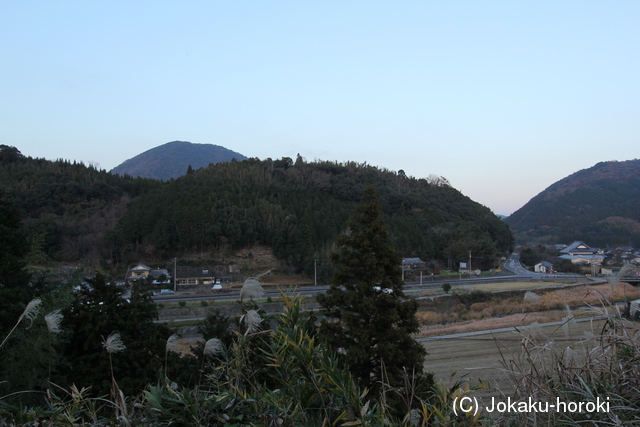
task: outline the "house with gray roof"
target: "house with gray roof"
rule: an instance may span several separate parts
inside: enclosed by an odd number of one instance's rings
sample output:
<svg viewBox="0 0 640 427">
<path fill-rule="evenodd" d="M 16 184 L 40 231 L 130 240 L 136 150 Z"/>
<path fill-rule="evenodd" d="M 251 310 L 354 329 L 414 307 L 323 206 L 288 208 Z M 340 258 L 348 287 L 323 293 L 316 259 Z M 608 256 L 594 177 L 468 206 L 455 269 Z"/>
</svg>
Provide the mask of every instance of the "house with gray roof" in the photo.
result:
<svg viewBox="0 0 640 427">
<path fill-rule="evenodd" d="M 605 259 L 605 255 L 603 250 L 596 248 L 592 248 L 582 241 L 574 241 L 573 243 L 560 251 L 561 255 L 558 258 L 569 260 L 575 264 L 590 264 L 601 265 Z"/>
<path fill-rule="evenodd" d="M 551 273 L 554 271 L 553 266 L 553 264 L 547 261 L 542 261 L 534 266 L 534 271 L 537 273 Z"/>
</svg>

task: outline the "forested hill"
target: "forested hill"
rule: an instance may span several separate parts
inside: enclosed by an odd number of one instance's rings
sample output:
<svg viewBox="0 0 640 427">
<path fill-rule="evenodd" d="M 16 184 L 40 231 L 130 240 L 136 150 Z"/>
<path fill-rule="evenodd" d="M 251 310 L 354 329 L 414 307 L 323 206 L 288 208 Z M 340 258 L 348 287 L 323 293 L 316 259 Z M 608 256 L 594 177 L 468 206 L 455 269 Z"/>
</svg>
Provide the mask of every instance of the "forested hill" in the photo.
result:
<svg viewBox="0 0 640 427">
<path fill-rule="evenodd" d="M 417 179 L 364 164 L 323 162 L 306 163 L 300 156 L 295 162 L 291 158 L 224 162 L 197 170 L 179 178 L 166 181 L 120 176 L 79 163 L 62 160 L 52 161 L 22 156 L 17 148 L 3 145 L 0 149 L 0 198 L 18 207 L 22 214 L 31 250 L 28 261 L 34 265 L 62 261 L 119 266 L 144 259 L 159 261 L 196 253 L 208 259 L 219 259 L 217 255 L 256 244 L 269 245 L 285 266 L 313 273 L 313 259 L 324 272 L 336 237 L 347 229 L 347 223 L 368 184 L 373 185 L 378 193 L 394 242 L 404 256 L 418 256 L 426 260 L 444 260 L 442 265 L 468 259 L 468 253 L 472 250 L 474 265 L 490 267 L 495 259 L 512 245 L 512 236 L 507 226 L 487 208 L 469 199 L 440 178 Z"/>
<path fill-rule="evenodd" d="M 640 160 L 601 162 L 590 168 L 579 171 L 555 183 L 539 194 L 505 220 L 523 239 L 536 239 L 550 243 L 567 242 L 582 240 L 593 246 L 624 245 L 640 246 Z"/>
<path fill-rule="evenodd" d="M 245 160 L 245 156 L 221 146 L 210 144 L 197 144 L 184 141 L 173 141 L 154 148 L 125 161 L 110 171 L 115 174 L 136 176 L 163 180 L 167 180 L 181 176 L 187 172 L 188 168 L 197 169 L 221 162 L 231 161 L 232 159 Z"/>
<path fill-rule="evenodd" d="M 41 263 L 53 260 L 58 261 L 98 260 L 102 256 L 105 232 L 113 227 L 126 210 L 131 199 L 161 185 L 160 181 L 147 179 L 117 176 L 84 164 L 62 160 L 53 161 L 23 156 L 16 147 L 0 145 L 0 196 L 20 210 L 31 247 L 31 262 Z"/>
<path fill-rule="evenodd" d="M 259 243 L 271 246 L 280 259 L 296 268 L 312 272 L 314 259 L 326 260 L 336 236 L 345 230 L 347 222 L 367 185 L 372 184 L 378 193 L 395 244 L 405 256 L 419 256 L 426 260 L 439 259 L 466 260 L 470 249 L 479 263 L 491 266 L 495 257 L 508 250 L 512 243 L 512 235 L 507 226 L 487 208 L 472 201 L 441 179 L 416 179 L 394 172 L 356 163 L 306 162 L 299 156 L 295 162 L 288 158 L 261 161 L 256 159 L 212 165 L 171 181 L 135 201 L 114 231 L 115 254 L 129 254 L 143 250 L 161 257 L 179 253 L 216 251 L 239 248 Z"/>
</svg>

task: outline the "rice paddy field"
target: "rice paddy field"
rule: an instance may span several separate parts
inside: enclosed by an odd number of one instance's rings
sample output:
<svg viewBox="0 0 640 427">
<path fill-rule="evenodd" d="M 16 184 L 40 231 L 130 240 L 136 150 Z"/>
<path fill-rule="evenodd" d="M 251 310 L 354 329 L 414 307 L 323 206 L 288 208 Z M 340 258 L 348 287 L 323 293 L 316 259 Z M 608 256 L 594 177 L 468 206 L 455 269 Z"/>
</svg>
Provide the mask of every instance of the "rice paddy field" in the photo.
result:
<svg viewBox="0 0 640 427">
<path fill-rule="evenodd" d="M 594 338 L 601 335 L 607 322 L 602 317 L 620 314 L 618 308 L 607 303 L 612 297 L 610 284 L 602 285 L 536 290 L 536 297 L 528 300 L 521 295 L 517 297 L 511 295 L 465 306 L 461 304 L 449 308 L 447 313 L 439 313 L 422 310 L 417 315 L 423 322 L 420 340 L 428 353 L 424 367 L 450 386 L 460 380 L 471 380 L 472 386 L 483 381 L 491 386 L 471 393 L 482 400 L 513 394 L 513 380 L 518 378 L 515 365 L 528 370 L 531 365 L 523 359 L 525 347 L 532 354 L 543 359 L 568 353 L 577 358 L 585 357 L 588 351 L 598 345 Z M 624 283 L 616 284 L 613 300 L 618 301 L 640 299 L 640 290 Z M 640 323 L 632 321 L 624 321 L 625 332 L 632 336 L 638 336 Z M 514 289 L 521 289 L 517 284 L 513 284 Z"/>
<path fill-rule="evenodd" d="M 560 325 L 531 328 L 514 329 L 508 332 L 461 334 L 454 336 L 441 336 L 422 343 L 428 353 L 425 362 L 425 368 L 435 374 L 436 378 L 445 380 L 446 384 L 453 384 L 456 380 L 467 379 L 471 380 L 472 384 L 476 384 L 481 380 L 488 381 L 492 388 L 476 392 L 476 396 L 485 398 L 493 396 L 498 397 L 503 393 L 507 395 L 511 394 L 513 390 L 505 364 L 519 359 L 522 352 L 524 340 L 533 333 L 552 345 L 557 350 L 565 349 L 567 346 L 580 347 L 582 341 L 601 330 L 604 324 L 603 320 L 592 322 L 582 322 L 571 326 L 568 336 Z"/>
</svg>

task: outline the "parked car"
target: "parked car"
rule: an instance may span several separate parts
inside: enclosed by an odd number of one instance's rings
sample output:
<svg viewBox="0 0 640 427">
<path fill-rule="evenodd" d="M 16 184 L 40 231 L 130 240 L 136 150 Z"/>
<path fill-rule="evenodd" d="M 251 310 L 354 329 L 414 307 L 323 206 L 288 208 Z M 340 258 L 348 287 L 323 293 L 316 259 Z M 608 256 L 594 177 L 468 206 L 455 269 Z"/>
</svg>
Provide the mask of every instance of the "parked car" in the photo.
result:
<svg viewBox="0 0 640 427">
<path fill-rule="evenodd" d="M 160 295 L 173 295 L 175 292 L 173 290 L 167 289 L 163 289 L 161 290 L 160 291 Z"/>
<path fill-rule="evenodd" d="M 216 284 L 212 286 L 211 290 L 213 291 L 222 290 L 222 285 L 218 284 Z"/>
</svg>

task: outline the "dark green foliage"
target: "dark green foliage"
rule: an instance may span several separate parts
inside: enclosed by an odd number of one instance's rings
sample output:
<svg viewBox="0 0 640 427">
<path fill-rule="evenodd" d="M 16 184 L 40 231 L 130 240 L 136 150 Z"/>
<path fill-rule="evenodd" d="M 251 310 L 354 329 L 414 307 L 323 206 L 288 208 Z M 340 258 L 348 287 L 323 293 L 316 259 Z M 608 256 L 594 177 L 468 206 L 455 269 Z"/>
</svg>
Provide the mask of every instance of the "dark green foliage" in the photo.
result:
<svg viewBox="0 0 640 427">
<path fill-rule="evenodd" d="M 333 282 L 325 295 L 319 294 L 317 299 L 327 320 L 322 323 L 321 334 L 335 349 L 344 351 L 344 361 L 362 386 L 379 391 L 382 382 L 396 386 L 401 385 L 404 371 L 422 376 L 425 351 L 422 346 L 413 340 L 411 335 L 419 330 L 415 315 L 418 305 L 415 300 L 407 299 L 404 294 L 401 273 L 401 257 L 389 241 L 387 227 L 380 217 L 380 204 L 372 187 L 368 187 L 349 226 L 349 231 L 338 238 L 339 250 L 331 257 L 337 267 Z M 424 381 L 431 383 L 428 375 Z"/>
<path fill-rule="evenodd" d="M 623 245 L 640 246 L 640 160 L 636 159 L 622 162 L 601 162 L 590 168 L 575 173 L 555 183 L 533 198 L 526 205 L 504 220 L 518 233 L 521 239 L 527 241 L 535 240 L 546 243 L 569 243 L 578 239 L 599 247 Z"/>
<path fill-rule="evenodd" d="M 562 261 L 562 260 L 556 258 L 560 255 L 558 250 L 552 247 L 548 247 L 543 245 L 534 245 L 523 247 L 520 251 L 519 259 L 524 265 L 532 269 L 537 264 L 543 261 L 547 261 L 551 262 L 555 265 Z"/>
<path fill-rule="evenodd" d="M 4 336 L 11 328 L 34 295 L 33 289 L 28 286 L 30 276 L 26 271 L 24 259 L 29 250 L 28 243 L 19 212 L 8 200 L 0 188 L 0 337 L 4 338 Z"/>
<path fill-rule="evenodd" d="M 44 318 L 48 314 L 68 306 L 72 299 L 71 288 L 74 282 L 73 277 L 62 280 L 54 280 L 44 275 L 32 275 L 30 282 L 25 288 L 27 292 L 21 293 L 14 289 L 9 298 L 2 298 L 3 306 L 10 308 L 5 313 L 15 313 L 15 317 L 3 319 L 2 325 L 11 328 L 16 325 L 10 335 L 4 329 L 0 335 L 0 342 L 6 338 L 0 349 L 0 396 L 16 393 L 10 400 L 24 404 L 34 404 L 43 402 L 41 392 L 49 387 L 49 381 L 57 371 L 65 368 L 64 357 L 61 350 L 65 339 L 61 334 L 50 332 Z M 32 319 L 25 318 L 18 324 L 21 315 L 28 303 L 37 299 L 40 303 Z M 27 389 L 28 393 L 20 393 Z M 25 298 L 10 298 L 12 296 Z"/>
<path fill-rule="evenodd" d="M 205 341 L 214 338 L 220 339 L 226 346 L 230 346 L 233 340 L 234 335 L 231 330 L 232 319 L 222 314 L 218 308 L 214 311 L 210 311 L 203 322 L 198 328 L 198 332 L 202 335 Z"/>
<path fill-rule="evenodd" d="M 291 300 L 284 296 L 285 312 L 277 317 L 277 328 L 260 334 L 238 335 L 219 357 L 207 360 L 209 374 L 199 389 L 173 389 L 168 382 L 164 386 L 150 387 L 145 393 L 148 421 L 155 425 L 215 426 L 220 425 L 264 425 L 309 426 L 344 425 L 349 422 L 353 425 L 383 425 L 385 417 L 384 410 L 371 401 L 367 402 L 370 398 L 355 382 L 349 372 L 340 365 L 338 358 L 325 343 L 319 342 L 309 328 L 308 315 L 301 311 L 300 299 Z"/>
<path fill-rule="evenodd" d="M 52 161 L 27 157 L 15 153 L 11 147 L 1 146 L 0 154 L 0 189 L 6 193 L 6 198 L 21 212 L 25 225 L 26 241 L 38 262 L 46 263 L 47 259 L 71 261 L 76 261 L 85 257 L 97 260 L 103 255 L 104 243 L 104 235 L 124 213 L 131 198 L 148 191 L 155 186 L 159 186 L 161 182 L 145 179 L 119 176 L 79 163 L 60 160 Z"/>
<path fill-rule="evenodd" d="M 448 294 L 451 289 L 451 285 L 448 283 L 444 283 L 442 286 L 443 291 Z"/>
<path fill-rule="evenodd" d="M 80 163 L 26 158 L 10 147 L 2 150 L 4 160 L 0 165 L 0 187 L 6 191 L 8 199 L 23 212 L 30 252 L 29 261 L 43 265 L 56 261 L 90 260 L 95 264 L 102 257 L 110 264 L 125 264 L 151 258 L 168 258 L 194 252 L 224 253 L 256 244 L 271 246 L 282 264 L 312 275 L 316 259 L 318 281 L 325 284 L 333 274 L 328 255 L 367 185 L 372 184 L 379 193 L 383 217 L 388 224 L 392 242 L 404 256 L 418 256 L 424 259 L 464 259 L 471 249 L 481 268 L 492 266 L 494 258 L 510 249 L 513 241 L 508 227 L 488 209 L 475 203 L 442 181 L 417 179 L 364 164 L 325 162 L 306 163 L 303 158 L 260 161 L 256 159 L 215 164 L 168 182 L 114 175 Z"/>
<path fill-rule="evenodd" d="M 111 387 L 111 377 L 108 354 L 103 345 L 103 341 L 112 333 L 120 333 L 123 343 L 127 347 L 124 351 L 113 354 L 113 362 L 114 376 L 120 387 L 127 394 L 132 394 L 141 390 L 149 383 L 153 383 L 158 379 L 164 365 L 166 340 L 171 333 L 165 326 L 153 323 L 157 318 L 157 311 L 148 292 L 140 291 L 137 286 L 133 287 L 129 303 L 121 297 L 121 292 L 116 286 L 106 283 L 104 277 L 99 275 L 88 281 L 90 287 L 84 287 L 78 291 L 75 299 L 71 305 L 64 313 L 63 327 L 68 335 L 69 340 L 65 351 L 70 367 L 64 378 L 59 378 L 59 383 L 81 386 L 92 386 L 92 393 L 98 395 L 107 393 Z"/>
<path fill-rule="evenodd" d="M 414 255 L 429 259 L 466 257 L 469 249 L 490 267 L 494 258 L 510 248 L 513 241 L 508 227 L 488 209 L 473 202 L 449 186 L 411 178 L 401 178 L 393 172 L 353 163 L 342 164 L 327 162 L 304 163 L 300 158 L 294 164 L 290 158 L 276 161 L 251 159 L 246 161 L 217 164 L 172 181 L 137 200 L 112 234 L 113 253 L 139 259 L 140 248 L 153 247 L 157 254 L 234 250 L 255 244 L 270 245 L 279 259 L 310 275 L 314 272 L 314 259 L 318 259 L 318 277 L 321 282 L 330 277 L 331 265 L 327 260 L 329 251 L 337 236 L 345 229 L 347 221 L 369 182 L 379 191 L 383 217 L 390 225 L 391 240 L 404 255 Z"/>
<path fill-rule="evenodd" d="M 4 145 L 0 145 L 0 164 L 3 165 L 15 162 L 20 160 L 24 157 L 21 153 L 16 147 Z"/>
</svg>

